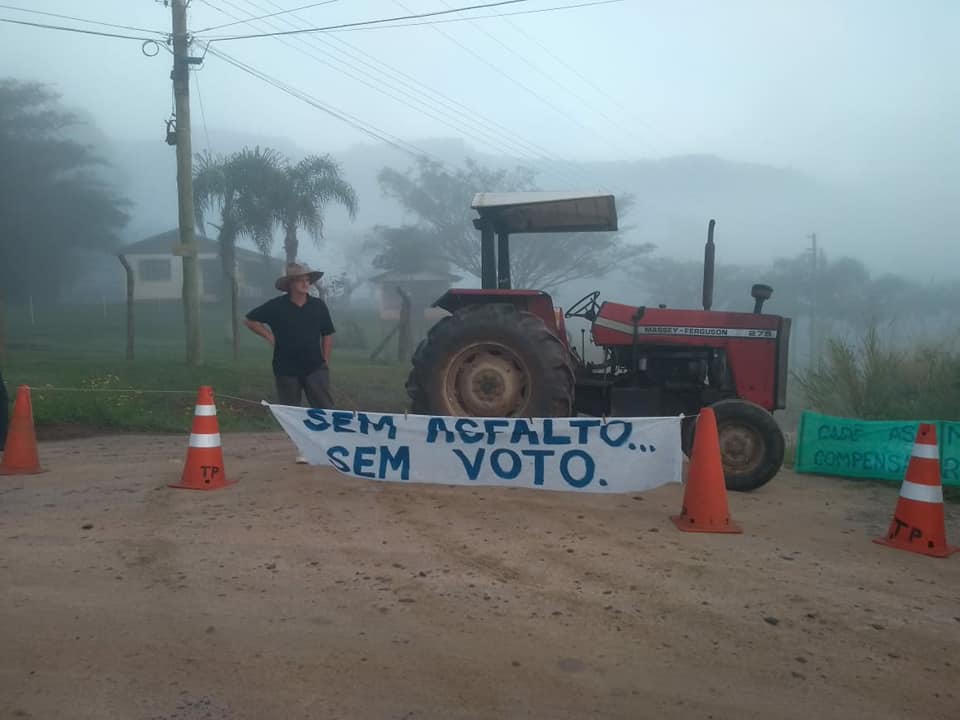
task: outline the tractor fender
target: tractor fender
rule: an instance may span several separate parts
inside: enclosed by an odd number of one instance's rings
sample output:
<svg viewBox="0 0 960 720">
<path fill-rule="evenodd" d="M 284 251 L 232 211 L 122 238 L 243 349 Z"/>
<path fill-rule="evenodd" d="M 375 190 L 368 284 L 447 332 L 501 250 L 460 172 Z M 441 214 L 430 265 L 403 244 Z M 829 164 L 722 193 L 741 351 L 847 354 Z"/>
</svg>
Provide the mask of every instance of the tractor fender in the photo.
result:
<svg viewBox="0 0 960 720">
<path fill-rule="evenodd" d="M 452 288 L 445 293 L 433 303 L 433 307 L 438 307 L 452 314 L 471 306 L 481 306 L 496 303 L 514 305 L 518 310 L 529 312 L 539 317 L 549 331 L 557 336 L 566 347 L 568 342 L 562 311 L 554 305 L 551 295 L 545 292 L 537 290 L 509 289 L 468 289 Z"/>
</svg>

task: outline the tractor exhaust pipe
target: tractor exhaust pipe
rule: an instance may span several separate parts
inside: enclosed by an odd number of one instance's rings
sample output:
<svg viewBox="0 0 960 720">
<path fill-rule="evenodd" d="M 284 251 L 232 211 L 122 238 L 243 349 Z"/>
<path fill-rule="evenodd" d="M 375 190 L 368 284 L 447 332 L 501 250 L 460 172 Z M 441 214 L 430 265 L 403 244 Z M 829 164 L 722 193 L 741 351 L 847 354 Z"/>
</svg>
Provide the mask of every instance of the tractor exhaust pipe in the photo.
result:
<svg viewBox="0 0 960 720">
<path fill-rule="evenodd" d="M 708 226 L 708 238 L 705 246 L 704 269 L 702 296 L 703 309 L 707 311 L 711 310 L 713 301 L 715 255 L 714 234 L 715 220 L 711 219 Z"/>
</svg>

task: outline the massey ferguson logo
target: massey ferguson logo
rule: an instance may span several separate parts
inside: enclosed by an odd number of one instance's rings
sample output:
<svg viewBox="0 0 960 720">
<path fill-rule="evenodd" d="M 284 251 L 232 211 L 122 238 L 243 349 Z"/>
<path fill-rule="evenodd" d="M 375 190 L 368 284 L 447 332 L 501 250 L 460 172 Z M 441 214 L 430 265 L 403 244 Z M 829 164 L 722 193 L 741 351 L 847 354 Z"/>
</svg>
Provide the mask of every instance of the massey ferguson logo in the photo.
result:
<svg viewBox="0 0 960 720">
<path fill-rule="evenodd" d="M 713 337 L 732 338 L 775 339 L 778 335 L 778 330 L 754 328 L 719 328 L 697 327 L 663 326 L 637 326 L 638 335 Z M 595 321 L 596 325 L 627 334 L 633 334 L 633 325 L 602 317 Z"/>
<path fill-rule="evenodd" d="M 776 338 L 776 331 L 763 329 L 740 329 L 668 326 L 651 326 L 637 328 L 641 334 L 662 335 L 725 337 Z"/>
<path fill-rule="evenodd" d="M 718 336 L 724 337 L 729 335 L 729 330 L 721 328 L 698 328 L 676 327 L 645 327 L 638 330 L 644 334 L 669 335 Z"/>
</svg>

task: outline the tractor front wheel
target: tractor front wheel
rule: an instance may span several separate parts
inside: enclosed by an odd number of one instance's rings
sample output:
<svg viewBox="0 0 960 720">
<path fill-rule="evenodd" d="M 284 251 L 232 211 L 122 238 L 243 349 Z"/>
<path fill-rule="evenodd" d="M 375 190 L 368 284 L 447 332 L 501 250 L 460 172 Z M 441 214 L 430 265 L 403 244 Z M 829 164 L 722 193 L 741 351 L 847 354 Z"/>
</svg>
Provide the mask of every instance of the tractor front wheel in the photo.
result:
<svg viewBox="0 0 960 720">
<path fill-rule="evenodd" d="M 761 407 L 750 402 L 736 399 L 721 400 L 710 406 L 716 416 L 721 456 L 727 489 L 731 491 L 749 492 L 765 485 L 779 472 L 784 460 L 785 442 L 782 431 L 771 414 Z M 692 450 L 696 423 L 692 419 L 683 423 L 682 433 L 683 451 L 690 457 Z"/>
<path fill-rule="evenodd" d="M 572 414 L 574 383 L 574 375 L 566 348 L 537 315 L 520 310 L 511 304 L 493 303 L 463 308 L 436 323 L 414 354 L 413 365 L 406 386 L 415 413 L 455 416 L 486 417 L 563 417 Z"/>
</svg>

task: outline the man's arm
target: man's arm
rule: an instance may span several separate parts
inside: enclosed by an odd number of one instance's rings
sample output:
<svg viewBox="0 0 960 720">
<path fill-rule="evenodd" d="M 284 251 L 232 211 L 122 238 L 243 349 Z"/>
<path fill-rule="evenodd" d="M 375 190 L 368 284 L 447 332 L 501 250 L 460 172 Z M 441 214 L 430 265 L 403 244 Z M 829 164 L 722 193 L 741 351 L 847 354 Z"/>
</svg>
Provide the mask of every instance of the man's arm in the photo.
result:
<svg viewBox="0 0 960 720">
<path fill-rule="evenodd" d="M 247 328 L 264 339 L 272 346 L 275 344 L 275 338 L 269 326 L 273 315 L 273 304 L 269 301 L 247 312 L 243 322 Z"/>
<path fill-rule="evenodd" d="M 275 342 L 272 332 L 268 326 L 262 323 L 245 318 L 244 321 L 245 326 L 253 332 L 263 338 L 272 346 Z"/>
<path fill-rule="evenodd" d="M 336 331 L 328 307 L 324 301 L 320 298 L 320 332 L 322 336 L 322 352 L 325 363 L 329 364 L 333 342 L 333 336 Z"/>
<path fill-rule="evenodd" d="M 322 349 L 324 361 L 329 365 L 331 354 L 333 342 L 333 334 L 323 335 L 322 342 Z"/>
</svg>

